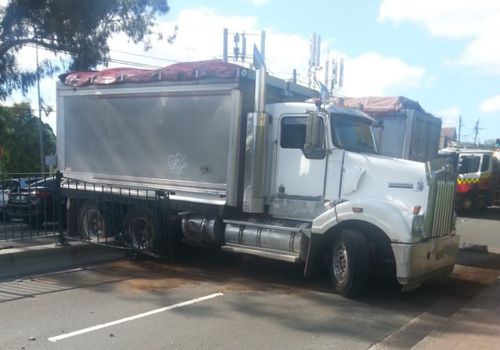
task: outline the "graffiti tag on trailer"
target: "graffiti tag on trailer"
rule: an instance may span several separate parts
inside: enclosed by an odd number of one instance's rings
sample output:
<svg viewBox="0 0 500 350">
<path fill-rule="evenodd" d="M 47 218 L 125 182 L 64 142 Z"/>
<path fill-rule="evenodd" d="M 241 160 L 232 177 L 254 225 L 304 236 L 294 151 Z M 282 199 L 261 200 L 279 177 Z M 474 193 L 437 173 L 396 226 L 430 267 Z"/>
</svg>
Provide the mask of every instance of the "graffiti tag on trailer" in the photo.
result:
<svg viewBox="0 0 500 350">
<path fill-rule="evenodd" d="M 168 168 L 169 169 L 175 172 L 176 174 L 181 175 L 183 174 L 183 170 L 189 165 L 186 160 L 186 156 L 180 153 L 169 155 L 167 164 Z"/>
</svg>

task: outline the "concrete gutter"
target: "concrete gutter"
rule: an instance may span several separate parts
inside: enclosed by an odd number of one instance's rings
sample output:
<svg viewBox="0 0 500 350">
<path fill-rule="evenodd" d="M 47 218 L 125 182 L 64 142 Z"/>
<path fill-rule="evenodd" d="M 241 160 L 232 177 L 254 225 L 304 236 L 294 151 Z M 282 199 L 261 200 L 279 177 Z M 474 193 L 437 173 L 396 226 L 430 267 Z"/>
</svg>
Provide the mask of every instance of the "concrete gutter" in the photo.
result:
<svg viewBox="0 0 500 350">
<path fill-rule="evenodd" d="M 70 241 L 70 245 L 66 246 L 57 246 L 53 243 L 49 244 L 39 244 L 28 246 L 0 249 L 0 280 L 10 279 L 30 275 L 38 274 L 56 270 L 72 268 L 79 266 L 89 265 L 122 259 L 126 256 L 124 251 L 102 246 L 95 245 L 79 241 Z"/>
</svg>

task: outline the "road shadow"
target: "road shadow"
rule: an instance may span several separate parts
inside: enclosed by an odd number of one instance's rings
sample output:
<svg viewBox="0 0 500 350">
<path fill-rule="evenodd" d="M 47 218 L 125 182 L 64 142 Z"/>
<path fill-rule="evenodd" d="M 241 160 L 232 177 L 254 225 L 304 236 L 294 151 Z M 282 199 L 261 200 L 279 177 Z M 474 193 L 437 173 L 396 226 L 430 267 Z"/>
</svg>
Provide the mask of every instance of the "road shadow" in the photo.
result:
<svg viewBox="0 0 500 350">
<path fill-rule="evenodd" d="M 236 255 L 220 251 L 210 251 L 199 249 L 187 249 L 174 261 L 169 261 L 147 258 L 130 259 L 88 268 L 80 271 L 55 274 L 34 278 L 24 285 L 18 284 L 26 291 L 12 299 L 33 298 L 43 293 L 53 293 L 69 289 L 88 288 L 101 293 L 113 293 L 117 297 L 129 299 L 149 298 L 164 307 L 165 298 L 157 297 L 172 295 L 173 291 L 182 291 L 181 287 L 191 289 L 203 284 L 222 292 L 227 296 L 222 302 L 234 312 L 241 313 L 297 331 L 318 335 L 335 335 L 363 339 L 369 343 L 375 343 L 398 330 L 410 321 L 423 315 L 431 315 L 420 319 L 419 328 L 398 343 L 398 347 L 411 347 L 424 337 L 437 326 L 427 318 L 444 322 L 485 288 L 490 280 L 479 278 L 480 269 L 486 262 L 470 255 L 461 257 L 460 262 L 470 265 L 456 270 L 452 276 L 431 281 L 412 292 L 402 294 L 393 279 L 383 278 L 372 280 L 365 295 L 355 300 L 347 299 L 335 294 L 328 280 L 326 270 L 321 270 L 309 278 L 303 278 L 303 266 L 249 256 Z M 227 317 L 219 309 L 208 306 L 180 310 L 175 312 L 189 313 L 190 317 L 196 317 L 206 319 Z M 9 290 L 13 293 L 17 293 L 12 283 Z M 274 299 L 280 302 L 275 305 Z"/>
<path fill-rule="evenodd" d="M 467 218 L 479 219 L 484 220 L 491 220 L 500 221 L 500 207 L 496 206 L 492 207 L 489 207 L 483 210 L 479 210 L 469 213 L 460 213 L 460 217 Z"/>
<path fill-rule="evenodd" d="M 457 264 L 485 269 L 495 270 L 500 272 L 500 254 L 496 254 L 488 253 L 486 249 L 479 247 L 479 250 L 477 246 L 475 247 L 470 247 L 466 249 L 461 249 L 457 257 Z"/>
</svg>

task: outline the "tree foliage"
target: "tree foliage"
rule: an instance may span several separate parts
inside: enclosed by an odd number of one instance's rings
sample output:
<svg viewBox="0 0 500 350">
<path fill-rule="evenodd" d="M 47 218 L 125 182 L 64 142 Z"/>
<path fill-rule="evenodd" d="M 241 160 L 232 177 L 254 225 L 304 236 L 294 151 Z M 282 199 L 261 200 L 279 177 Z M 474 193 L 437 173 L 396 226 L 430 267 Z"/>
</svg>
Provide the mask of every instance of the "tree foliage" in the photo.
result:
<svg viewBox="0 0 500 350">
<path fill-rule="evenodd" d="M 16 54 L 24 45 L 37 45 L 50 50 L 55 53 L 62 52 L 69 54 L 72 59 L 70 69 L 79 70 L 89 69 L 99 64 L 106 64 L 109 60 L 109 51 L 108 40 L 114 33 L 125 33 L 133 43 L 143 42 L 147 49 L 150 45 L 150 40 L 157 15 L 168 13 L 169 8 L 166 0 L 11 0 L 6 7 L 0 9 L 0 100 L 6 98 L 14 89 L 20 89 L 24 92 L 36 82 L 36 72 L 24 70 L 18 67 L 16 63 Z M 42 73 L 50 73 L 50 66 L 46 67 Z"/>
<path fill-rule="evenodd" d="M 40 168 L 39 133 L 40 118 L 33 116 L 31 107 L 29 103 L 22 103 L 9 107 L 0 107 L 0 172 L 13 173 L 39 172 Z M 56 149 L 56 139 L 51 127 L 47 124 L 43 123 L 44 148 L 45 154 L 54 154 Z"/>
</svg>

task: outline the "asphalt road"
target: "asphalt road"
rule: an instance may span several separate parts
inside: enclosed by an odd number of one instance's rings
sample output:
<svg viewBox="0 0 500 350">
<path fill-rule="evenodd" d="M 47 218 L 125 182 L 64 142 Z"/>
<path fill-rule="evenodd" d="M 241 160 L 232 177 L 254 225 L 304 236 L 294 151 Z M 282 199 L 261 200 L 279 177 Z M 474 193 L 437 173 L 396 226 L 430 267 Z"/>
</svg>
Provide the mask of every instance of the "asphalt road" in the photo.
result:
<svg viewBox="0 0 500 350">
<path fill-rule="evenodd" d="M 411 293 L 401 293 L 386 283 L 372 283 L 368 296 L 359 300 L 349 300 L 332 293 L 324 274 L 308 279 L 302 278 L 300 266 L 219 252 L 190 250 L 174 262 L 143 260 L 128 260 L 0 283 L 0 349 L 255 349 L 320 349 L 343 348 L 358 349 L 394 347 L 409 348 L 446 324 L 450 316 L 480 292 L 497 277 L 500 271 L 500 258 L 496 255 L 465 251 L 460 254 L 459 262 L 470 266 L 457 265 L 452 276 L 428 284 Z M 471 237 L 477 232 L 499 226 L 494 214 L 486 218 L 468 218 L 458 224 L 459 233 Z M 494 241 L 496 231 L 488 231 Z"/>
<path fill-rule="evenodd" d="M 461 246 L 465 248 L 472 248 L 474 249 L 492 253 L 500 254 L 500 207 L 491 207 L 483 211 L 467 217 L 459 217 L 457 220 L 457 231 L 460 235 Z"/>
</svg>

